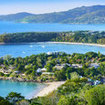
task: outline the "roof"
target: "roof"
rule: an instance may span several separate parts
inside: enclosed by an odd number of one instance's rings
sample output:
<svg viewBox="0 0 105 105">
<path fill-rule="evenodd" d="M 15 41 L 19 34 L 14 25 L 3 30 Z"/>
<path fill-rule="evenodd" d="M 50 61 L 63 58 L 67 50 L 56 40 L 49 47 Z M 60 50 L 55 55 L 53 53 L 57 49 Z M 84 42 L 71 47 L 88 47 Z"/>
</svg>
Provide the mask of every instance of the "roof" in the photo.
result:
<svg viewBox="0 0 105 105">
<path fill-rule="evenodd" d="M 38 67 L 37 72 L 41 72 L 46 71 L 48 70 L 45 68 L 39 68 Z"/>
<path fill-rule="evenodd" d="M 53 75 L 55 73 L 49 72 L 44 72 L 41 74 L 47 74 L 48 75 L 52 74 Z"/>
</svg>

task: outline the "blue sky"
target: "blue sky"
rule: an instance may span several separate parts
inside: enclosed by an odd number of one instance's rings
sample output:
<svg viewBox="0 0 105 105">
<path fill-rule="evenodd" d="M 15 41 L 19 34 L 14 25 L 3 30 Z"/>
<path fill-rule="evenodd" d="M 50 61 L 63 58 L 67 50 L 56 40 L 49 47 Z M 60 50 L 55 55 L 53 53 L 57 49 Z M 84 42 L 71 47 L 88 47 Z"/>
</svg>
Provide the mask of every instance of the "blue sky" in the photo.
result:
<svg viewBox="0 0 105 105">
<path fill-rule="evenodd" d="M 99 5 L 105 5 L 105 0 L 0 0 L 0 14 L 8 14 L 20 12 L 28 12 L 37 14 L 40 13 L 46 13 L 53 12 L 64 11 L 77 7 L 84 6 Z"/>
</svg>

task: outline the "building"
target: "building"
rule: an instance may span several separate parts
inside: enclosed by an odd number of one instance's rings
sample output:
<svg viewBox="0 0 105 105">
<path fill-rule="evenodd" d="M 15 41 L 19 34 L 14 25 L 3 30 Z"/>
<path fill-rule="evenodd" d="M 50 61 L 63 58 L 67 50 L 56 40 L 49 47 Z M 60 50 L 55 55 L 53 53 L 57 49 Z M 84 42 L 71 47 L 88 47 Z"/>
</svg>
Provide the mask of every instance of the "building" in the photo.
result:
<svg viewBox="0 0 105 105">
<path fill-rule="evenodd" d="M 15 74 L 19 74 L 21 72 L 19 71 L 14 71 Z"/>
<path fill-rule="evenodd" d="M 48 52 L 47 55 L 52 55 L 53 53 L 52 52 Z"/>
<path fill-rule="evenodd" d="M 62 52 L 54 51 L 56 52 L 47 52 L 47 55 L 62 55 L 64 53 Z"/>
<path fill-rule="evenodd" d="M 72 67 L 77 68 L 82 68 L 84 66 L 81 64 L 72 64 Z"/>
<path fill-rule="evenodd" d="M 54 73 L 50 72 L 44 72 L 41 74 L 46 75 L 54 75 Z"/>
<path fill-rule="evenodd" d="M 59 64 L 57 64 L 54 68 L 58 70 L 60 70 L 64 68 L 66 66 Z"/>
<path fill-rule="evenodd" d="M 94 85 L 97 85 L 101 83 L 99 80 L 95 80 L 94 83 Z"/>
<path fill-rule="evenodd" d="M 89 65 L 89 68 L 95 67 L 93 68 L 97 69 L 100 65 L 97 63 L 92 63 Z"/>
<path fill-rule="evenodd" d="M 36 72 L 38 73 L 42 72 L 46 72 L 48 70 L 45 68 L 38 68 Z"/>
<path fill-rule="evenodd" d="M 54 68 L 58 69 L 56 70 L 61 70 L 62 69 L 66 66 L 72 67 L 71 66 L 71 64 L 66 63 L 64 64 L 57 64 Z"/>
</svg>

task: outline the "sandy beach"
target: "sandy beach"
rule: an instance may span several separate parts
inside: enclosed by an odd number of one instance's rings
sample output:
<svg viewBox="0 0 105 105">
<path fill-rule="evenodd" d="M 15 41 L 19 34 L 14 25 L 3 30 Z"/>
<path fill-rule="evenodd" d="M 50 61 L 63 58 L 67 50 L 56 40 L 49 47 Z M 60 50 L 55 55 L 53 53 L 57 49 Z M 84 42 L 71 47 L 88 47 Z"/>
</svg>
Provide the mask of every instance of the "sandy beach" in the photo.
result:
<svg viewBox="0 0 105 105">
<path fill-rule="evenodd" d="M 39 93 L 34 96 L 34 98 L 48 95 L 50 93 L 55 90 L 59 87 L 65 83 L 65 81 L 61 81 L 57 82 L 50 82 L 45 84 L 47 85 L 49 86 L 47 86 L 40 91 Z"/>
<path fill-rule="evenodd" d="M 89 43 L 83 43 L 71 42 L 47 42 L 45 43 L 49 43 L 62 44 L 67 44 L 80 45 L 85 45 L 94 46 L 105 47 L 105 44 L 101 44 Z"/>
<path fill-rule="evenodd" d="M 101 44 L 93 43 L 84 43 L 72 42 L 53 42 L 47 41 L 49 42 L 25 42 L 21 43 L 23 42 L 19 43 L 0 43 L 0 45 L 4 45 L 8 44 L 6 45 L 11 44 L 28 44 L 41 43 L 49 43 L 62 44 L 67 44 L 80 45 L 85 45 L 94 46 L 105 47 L 105 44 Z"/>
</svg>

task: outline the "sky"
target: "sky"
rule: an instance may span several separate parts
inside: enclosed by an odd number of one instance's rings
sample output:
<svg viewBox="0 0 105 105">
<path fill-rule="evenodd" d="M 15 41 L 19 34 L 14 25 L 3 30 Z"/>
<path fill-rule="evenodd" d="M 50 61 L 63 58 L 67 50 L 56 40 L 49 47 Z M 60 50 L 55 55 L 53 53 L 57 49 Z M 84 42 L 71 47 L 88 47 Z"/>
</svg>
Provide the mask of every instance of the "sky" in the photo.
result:
<svg viewBox="0 0 105 105">
<path fill-rule="evenodd" d="M 0 0 L 0 15 L 8 14 L 12 14 L 20 12 L 27 12 L 37 14 L 47 13 L 54 12 L 64 11 L 78 7 L 84 6 L 99 5 L 105 5 L 105 0 Z"/>
</svg>

